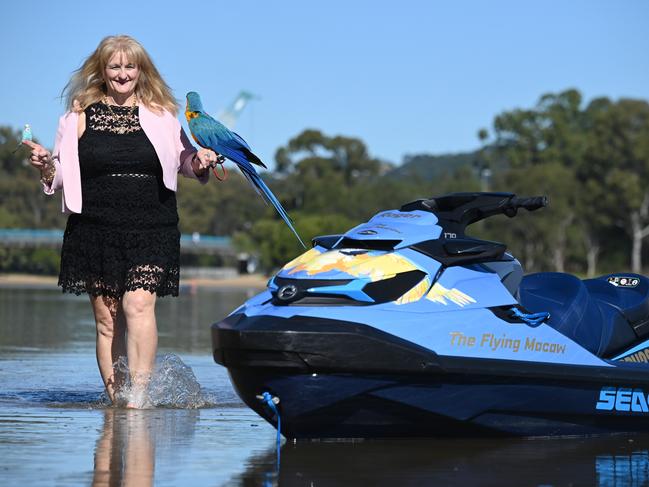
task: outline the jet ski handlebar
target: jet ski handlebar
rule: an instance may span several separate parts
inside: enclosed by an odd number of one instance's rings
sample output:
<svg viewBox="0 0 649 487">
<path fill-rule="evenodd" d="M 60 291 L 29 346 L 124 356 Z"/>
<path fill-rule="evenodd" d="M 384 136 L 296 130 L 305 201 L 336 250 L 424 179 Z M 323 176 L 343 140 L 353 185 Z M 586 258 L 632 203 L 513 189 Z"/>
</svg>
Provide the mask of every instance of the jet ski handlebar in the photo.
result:
<svg viewBox="0 0 649 487">
<path fill-rule="evenodd" d="M 515 216 L 518 209 L 523 208 L 529 211 L 533 211 L 548 206 L 548 196 L 518 197 L 511 193 L 455 193 L 440 197 L 420 200 L 404 205 L 401 209 L 406 211 L 420 208 L 438 214 L 445 214 L 454 213 L 464 216 L 468 213 L 475 217 L 476 213 L 480 215 L 480 219 L 504 213 L 508 216 Z"/>
<path fill-rule="evenodd" d="M 438 224 L 446 230 L 459 236 L 464 235 L 465 227 L 476 222 L 492 216 L 503 214 L 509 217 L 514 217 L 520 207 L 532 211 L 548 206 L 548 196 L 518 197 L 512 193 L 497 193 L 479 192 L 477 193 L 453 193 L 438 197 L 416 200 L 401 207 L 401 211 L 407 211 L 420 210 L 432 212 L 438 217 Z"/>
<path fill-rule="evenodd" d="M 548 206 L 548 196 L 537 196 L 535 197 L 531 197 L 523 198 L 513 197 L 510 204 L 517 208 L 524 208 L 529 211 L 533 211 Z"/>
<path fill-rule="evenodd" d="M 500 214 L 504 214 L 509 217 L 516 216 L 518 209 L 523 208 L 529 211 L 533 211 L 548 206 L 548 196 L 524 197 L 518 197 L 511 194 L 506 197 L 497 201 L 490 201 L 486 204 L 473 206 L 469 205 L 461 214 L 460 220 L 470 224 L 488 217 Z"/>
<path fill-rule="evenodd" d="M 524 197 L 518 197 L 512 194 L 508 194 L 503 198 L 494 198 L 490 195 L 486 195 L 482 198 L 477 198 L 473 203 L 454 210 L 455 216 L 460 221 L 468 225 L 491 216 L 503 214 L 509 217 L 515 217 L 519 208 L 523 208 L 529 211 L 533 211 L 548 206 L 548 196 Z"/>
<path fill-rule="evenodd" d="M 503 212 L 508 216 L 515 216 L 517 209 L 522 208 L 531 211 L 546 207 L 548 204 L 548 196 L 541 196 L 521 198 L 513 196 L 509 202 L 504 205 Z"/>
</svg>

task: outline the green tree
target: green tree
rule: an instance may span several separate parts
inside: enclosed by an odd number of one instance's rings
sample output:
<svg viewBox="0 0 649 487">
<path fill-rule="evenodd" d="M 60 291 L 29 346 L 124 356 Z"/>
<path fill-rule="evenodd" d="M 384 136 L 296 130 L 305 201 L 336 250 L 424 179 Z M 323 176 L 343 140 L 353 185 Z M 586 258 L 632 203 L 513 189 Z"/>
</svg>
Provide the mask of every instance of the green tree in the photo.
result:
<svg viewBox="0 0 649 487">
<path fill-rule="evenodd" d="M 232 235 L 236 232 L 249 229 L 256 220 L 270 213 L 273 208 L 266 205 L 247 180 L 239 174 L 230 164 L 229 177 L 224 181 L 219 181 L 212 177 L 206 185 L 200 185 L 195 181 L 179 177 L 178 204 L 181 231 L 185 233 L 197 232 L 206 234 L 225 235 Z"/>
<path fill-rule="evenodd" d="M 598 191 L 602 204 L 598 205 L 598 210 L 603 206 L 610 221 L 617 222 L 629 236 L 631 242 L 630 261 L 632 271 L 638 273 L 642 271 L 642 256 L 643 242 L 649 234 L 649 104 L 643 100 L 622 99 L 617 102 L 612 102 L 607 99 L 597 99 L 592 102 L 589 108 L 591 119 L 590 129 L 591 133 L 587 151 L 588 165 L 581 169 L 585 177 L 603 182 L 605 186 Z"/>
<path fill-rule="evenodd" d="M 546 94 L 541 97 L 535 108 L 527 110 L 518 109 L 500 114 L 494 119 L 495 149 L 490 157 L 503 158 L 511 169 L 500 179 L 501 189 L 528 196 L 543 194 L 549 196 L 551 205 L 549 209 L 525 219 L 525 231 L 511 242 L 525 241 L 523 252 L 527 270 L 535 269 L 537 263 L 551 256 L 550 263 L 558 272 L 565 271 L 569 239 L 569 230 L 573 229 L 579 207 L 578 200 L 580 194 L 576 173 L 583 161 L 585 149 L 585 117 L 581 107 L 582 97 L 576 90 L 568 90 L 558 94 Z M 513 228 L 522 223 L 520 218 Z M 483 131 L 481 139 L 486 140 Z"/>
<path fill-rule="evenodd" d="M 327 136 L 317 130 L 308 129 L 291 139 L 285 147 L 279 148 L 276 154 L 276 165 L 278 174 L 284 179 L 283 185 L 295 209 L 310 213 L 329 213 L 344 214 L 351 217 L 365 213 L 357 204 L 351 204 L 350 198 L 354 190 L 378 177 L 386 165 L 380 161 L 371 157 L 364 143 L 360 139 L 343 136 Z"/>
<path fill-rule="evenodd" d="M 280 267 L 302 253 L 303 249 L 283 221 L 275 219 L 264 218 L 255 222 L 249 231 L 238 233 L 235 237 L 235 242 L 240 249 L 259 254 L 261 267 L 268 272 Z M 343 216 L 330 214 L 310 215 L 297 213 L 294 218 L 300 222 L 299 231 L 304 241 L 308 242 L 313 238 L 320 235 L 339 234 L 359 223 L 351 220 Z"/>
</svg>

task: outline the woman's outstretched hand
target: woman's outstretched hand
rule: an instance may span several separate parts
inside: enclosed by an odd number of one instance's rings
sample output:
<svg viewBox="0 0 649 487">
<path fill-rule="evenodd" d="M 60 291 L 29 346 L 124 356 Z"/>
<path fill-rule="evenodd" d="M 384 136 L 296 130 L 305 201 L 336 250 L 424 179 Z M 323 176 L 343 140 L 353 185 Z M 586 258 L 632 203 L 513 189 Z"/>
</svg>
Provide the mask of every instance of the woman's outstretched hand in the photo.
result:
<svg viewBox="0 0 649 487">
<path fill-rule="evenodd" d="M 32 165 L 42 171 L 52 163 L 51 153 L 42 146 L 41 145 L 28 140 L 23 140 L 22 143 L 27 146 L 31 148 L 31 154 L 29 160 Z"/>
<path fill-rule="evenodd" d="M 42 146 L 29 140 L 24 140 L 21 142 L 31 148 L 31 152 L 29 160 L 32 165 L 33 166 L 40 170 L 41 180 L 45 185 L 51 185 L 54 179 L 56 170 L 54 164 L 51 153 Z"/>
</svg>

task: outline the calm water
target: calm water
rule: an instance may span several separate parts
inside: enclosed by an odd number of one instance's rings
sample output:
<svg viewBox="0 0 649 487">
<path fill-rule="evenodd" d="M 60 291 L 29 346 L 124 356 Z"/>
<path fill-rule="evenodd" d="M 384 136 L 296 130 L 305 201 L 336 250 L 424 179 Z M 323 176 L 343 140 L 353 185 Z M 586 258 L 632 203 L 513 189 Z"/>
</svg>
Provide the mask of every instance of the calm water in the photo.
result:
<svg viewBox="0 0 649 487">
<path fill-rule="evenodd" d="M 279 474 L 275 471 L 275 430 L 241 403 L 232 389 L 225 370 L 211 361 L 209 326 L 256 291 L 234 290 L 200 291 L 196 294 L 158 300 L 160 355 L 174 353 L 193 369 L 207 403 L 200 409 L 160 408 L 140 411 L 107 408 L 102 405 L 100 381 L 94 358 L 94 325 L 87 298 L 65 295 L 53 290 L 0 289 L 0 485 L 184 486 L 224 486 L 285 485 L 306 486 L 371 485 L 546 486 L 649 486 L 649 436 L 566 439 L 478 440 L 442 440 L 284 443 Z"/>
</svg>

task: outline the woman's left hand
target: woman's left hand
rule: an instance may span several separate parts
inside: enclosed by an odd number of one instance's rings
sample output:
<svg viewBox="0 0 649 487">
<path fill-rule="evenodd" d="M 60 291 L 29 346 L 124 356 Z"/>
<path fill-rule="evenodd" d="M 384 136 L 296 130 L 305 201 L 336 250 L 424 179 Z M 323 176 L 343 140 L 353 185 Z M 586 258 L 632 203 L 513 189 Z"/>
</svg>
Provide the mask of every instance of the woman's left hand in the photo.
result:
<svg viewBox="0 0 649 487">
<path fill-rule="evenodd" d="M 192 162 L 192 166 L 194 171 L 197 175 L 201 175 L 214 164 L 217 160 L 218 155 L 211 149 L 206 149 L 202 148 L 197 151 Z"/>
</svg>

